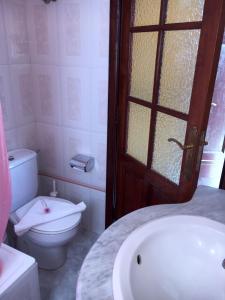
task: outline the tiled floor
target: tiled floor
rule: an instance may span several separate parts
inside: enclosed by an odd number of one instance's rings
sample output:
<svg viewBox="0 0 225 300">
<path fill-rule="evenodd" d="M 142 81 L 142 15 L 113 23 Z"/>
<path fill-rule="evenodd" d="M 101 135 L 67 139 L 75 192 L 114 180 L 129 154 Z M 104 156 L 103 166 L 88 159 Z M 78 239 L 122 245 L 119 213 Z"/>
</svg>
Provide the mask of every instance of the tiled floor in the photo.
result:
<svg viewBox="0 0 225 300">
<path fill-rule="evenodd" d="M 75 300 L 76 296 L 75 297 L 76 287 L 76 282 L 78 277 L 78 273 L 85 257 L 91 247 L 98 237 L 97 234 L 81 230 L 77 235 L 74 240 L 69 247 L 67 260 L 63 266 L 57 270 L 51 271 L 39 270 L 39 277 L 41 293 L 42 300 Z"/>
</svg>

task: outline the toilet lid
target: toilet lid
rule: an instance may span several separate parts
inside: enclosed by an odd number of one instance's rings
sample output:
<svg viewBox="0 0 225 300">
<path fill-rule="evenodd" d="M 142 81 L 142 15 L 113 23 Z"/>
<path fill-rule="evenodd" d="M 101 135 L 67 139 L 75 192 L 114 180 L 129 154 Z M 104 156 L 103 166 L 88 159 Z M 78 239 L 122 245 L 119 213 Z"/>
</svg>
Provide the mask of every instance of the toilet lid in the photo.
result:
<svg viewBox="0 0 225 300">
<path fill-rule="evenodd" d="M 35 226 L 30 229 L 32 231 L 38 232 L 42 232 L 46 234 L 52 234 L 66 231 L 73 228 L 79 224 L 81 219 L 81 213 L 74 213 L 76 214 L 69 215 L 64 217 L 57 220 L 51 221 L 50 222 Z M 25 212 L 37 201 L 38 197 L 36 198 L 35 198 L 27 204 L 23 206 L 23 209 L 19 211 L 16 212 L 16 215 L 19 220 L 18 221 L 23 217 Z M 65 199 L 59 198 L 54 198 L 55 201 L 59 201 L 60 203 L 64 202 L 68 203 L 72 203 L 71 202 Z M 51 199 L 53 199 L 50 197 L 45 197 L 46 200 Z"/>
</svg>

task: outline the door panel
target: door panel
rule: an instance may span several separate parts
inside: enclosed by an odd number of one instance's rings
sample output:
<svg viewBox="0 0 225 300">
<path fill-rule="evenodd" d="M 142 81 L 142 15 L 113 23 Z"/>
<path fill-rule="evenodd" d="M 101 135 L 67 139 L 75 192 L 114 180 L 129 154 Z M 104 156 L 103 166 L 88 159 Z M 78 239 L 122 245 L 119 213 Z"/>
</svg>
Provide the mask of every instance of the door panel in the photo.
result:
<svg viewBox="0 0 225 300">
<path fill-rule="evenodd" d="M 172 136 L 183 144 L 184 144 L 185 140 L 186 130 L 186 121 L 180 119 L 160 112 L 157 113 L 154 145 L 152 165 L 152 169 L 154 170 L 174 183 L 179 184 L 180 174 L 183 155 L 183 151 L 176 144 L 172 142 L 168 142 L 168 139 Z"/>
<path fill-rule="evenodd" d="M 147 33 L 143 32 L 144 33 L 134 33 L 132 36 L 132 45 L 131 50 L 132 54 L 131 63 L 131 69 L 130 96 L 136 98 L 143 99 L 143 100 L 152 102 L 153 86 L 154 82 L 155 62 L 157 46 L 157 42 L 158 34 L 154 32 Z M 151 55 L 148 54 L 151 53 Z"/>
<path fill-rule="evenodd" d="M 182 112 L 187 114 L 189 111 L 193 82 L 195 70 L 198 48 L 199 44 L 200 30 L 181 30 L 179 31 L 167 31 L 165 32 L 161 72 L 159 98 L 159 104 L 168 108 Z"/>
<path fill-rule="evenodd" d="M 147 165 L 148 154 L 149 134 L 150 122 L 151 110 L 148 108 L 129 101 L 128 114 L 128 126 L 127 149 L 127 153 L 139 161 L 146 165 Z"/>
<path fill-rule="evenodd" d="M 126 189 L 122 189 L 123 193 L 123 199 L 126 200 L 122 202 L 122 214 L 126 214 L 127 211 L 132 211 L 145 206 L 147 205 L 147 201 L 145 201 L 144 184 L 144 176 L 143 172 L 139 172 L 137 169 L 134 173 L 133 167 L 129 162 L 125 162 L 124 165 L 123 170 L 122 179 L 124 186 L 128 187 L 130 187 Z M 136 201 L 133 201 L 134 194 L 135 192 L 136 197 Z"/>
<path fill-rule="evenodd" d="M 184 0 L 186 1 L 180 0 L 169 0 L 168 3 L 167 14 L 166 23 L 190 22 L 195 21 L 200 21 L 202 20 L 204 4 L 206 2 L 203 0 Z"/>
<path fill-rule="evenodd" d="M 117 165 L 116 218 L 140 207 L 153 204 L 183 202 L 189 200 L 196 187 L 207 122 L 222 38 L 224 23 L 225 4 L 223 0 L 187 1 L 163 0 L 159 1 L 135 0 L 122 1 L 122 16 L 121 49 L 119 76 L 119 140 Z"/>
<path fill-rule="evenodd" d="M 140 1 L 136 1 L 136 2 L 132 4 L 135 5 L 135 9 L 134 7 L 133 10 L 134 26 L 139 26 L 150 25 L 159 24 L 161 2 L 161 0 L 156 0 L 152 1 L 146 0 L 142 0 Z"/>
</svg>

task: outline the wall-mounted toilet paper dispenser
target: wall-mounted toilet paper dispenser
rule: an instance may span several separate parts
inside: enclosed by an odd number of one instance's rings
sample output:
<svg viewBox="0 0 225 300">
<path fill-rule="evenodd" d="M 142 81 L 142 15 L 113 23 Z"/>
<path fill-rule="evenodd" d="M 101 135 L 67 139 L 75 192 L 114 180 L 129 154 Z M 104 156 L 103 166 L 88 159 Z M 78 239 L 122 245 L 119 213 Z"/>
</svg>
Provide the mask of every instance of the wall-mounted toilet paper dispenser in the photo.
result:
<svg viewBox="0 0 225 300">
<path fill-rule="evenodd" d="M 79 155 L 76 155 L 70 160 L 70 164 L 71 168 L 81 171 L 86 172 L 90 172 L 94 167 L 94 165 L 95 161 L 93 157 L 88 156 L 81 154 L 77 154 Z"/>
</svg>

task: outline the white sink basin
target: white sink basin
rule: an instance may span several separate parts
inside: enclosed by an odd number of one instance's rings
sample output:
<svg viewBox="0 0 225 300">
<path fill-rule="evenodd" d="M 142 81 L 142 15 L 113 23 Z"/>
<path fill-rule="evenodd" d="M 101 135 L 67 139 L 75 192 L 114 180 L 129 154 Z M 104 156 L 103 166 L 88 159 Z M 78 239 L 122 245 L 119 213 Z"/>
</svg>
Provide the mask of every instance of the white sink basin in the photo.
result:
<svg viewBox="0 0 225 300">
<path fill-rule="evenodd" d="M 114 266 L 113 275 L 113 291 L 115 300 L 221 300 L 225 300 L 225 225 L 206 218 L 193 216 L 180 215 L 161 218 L 147 223 L 134 231 L 123 243 L 117 255 Z"/>
</svg>

